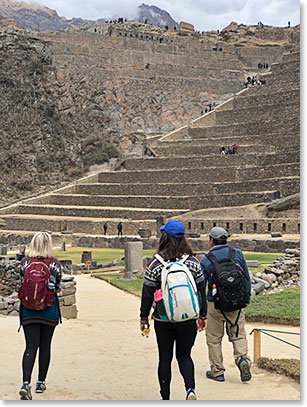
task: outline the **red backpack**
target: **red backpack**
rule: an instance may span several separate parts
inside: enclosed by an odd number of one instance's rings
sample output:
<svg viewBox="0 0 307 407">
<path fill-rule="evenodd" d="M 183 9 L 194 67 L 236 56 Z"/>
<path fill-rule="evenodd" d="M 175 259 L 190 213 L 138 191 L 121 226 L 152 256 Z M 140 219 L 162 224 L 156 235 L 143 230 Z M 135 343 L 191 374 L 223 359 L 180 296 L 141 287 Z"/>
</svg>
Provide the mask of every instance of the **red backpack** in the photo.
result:
<svg viewBox="0 0 307 407">
<path fill-rule="evenodd" d="M 49 258 L 44 260 L 36 258 L 30 258 L 29 263 L 25 270 L 24 279 L 18 293 L 18 296 L 22 303 L 24 307 L 33 310 L 42 310 L 53 304 L 54 292 L 50 292 L 47 288 L 49 280 L 50 274 L 49 267 L 54 258 Z"/>
</svg>

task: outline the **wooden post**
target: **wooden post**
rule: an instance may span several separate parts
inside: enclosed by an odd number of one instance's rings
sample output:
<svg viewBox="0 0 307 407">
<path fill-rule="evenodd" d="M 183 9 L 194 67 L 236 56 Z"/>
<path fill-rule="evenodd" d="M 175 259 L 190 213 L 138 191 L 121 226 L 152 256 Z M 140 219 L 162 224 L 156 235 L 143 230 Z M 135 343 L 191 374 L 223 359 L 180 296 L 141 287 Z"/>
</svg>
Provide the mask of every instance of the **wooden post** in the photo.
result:
<svg viewBox="0 0 307 407">
<path fill-rule="evenodd" d="M 254 330 L 254 363 L 257 364 L 258 360 L 261 356 L 261 332 L 257 330 Z"/>
</svg>

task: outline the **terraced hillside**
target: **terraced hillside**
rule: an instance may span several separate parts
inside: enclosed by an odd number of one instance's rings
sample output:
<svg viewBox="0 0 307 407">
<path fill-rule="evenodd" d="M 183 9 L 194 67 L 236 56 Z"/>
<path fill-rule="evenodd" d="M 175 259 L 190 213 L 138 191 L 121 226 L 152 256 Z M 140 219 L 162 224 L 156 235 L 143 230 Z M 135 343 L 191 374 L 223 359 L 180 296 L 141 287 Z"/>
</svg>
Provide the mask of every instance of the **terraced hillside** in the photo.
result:
<svg viewBox="0 0 307 407">
<path fill-rule="evenodd" d="M 267 203 L 279 196 L 284 197 L 299 192 L 299 151 L 300 145 L 299 96 L 300 53 L 284 54 L 282 63 L 274 64 L 271 71 L 263 76 L 266 80 L 266 84 L 245 89 L 214 110 L 193 121 L 190 125 L 161 138 L 149 138 L 146 150 L 151 150 L 152 157 L 133 158 L 125 159 L 117 171 L 101 172 L 51 194 L 28 200 L 0 211 L 0 217 L 6 222 L 2 229 L 30 231 L 45 229 L 56 232 L 70 230 L 76 233 L 102 234 L 103 224 L 107 221 L 109 226 L 108 233 L 115 234 L 118 221 L 124 219 L 124 235 L 136 235 L 140 226 L 156 231 L 156 216 L 183 218 L 189 230 L 202 233 L 214 224 L 220 224 L 238 232 L 264 233 L 271 230 L 297 234 L 299 228 L 297 212 L 293 212 L 291 216 L 267 215 L 263 211 L 262 218 L 253 219 L 244 209 L 246 205 Z M 226 156 L 219 155 L 219 146 L 229 146 L 236 142 L 239 154 Z M 227 218 L 227 212 L 232 213 L 236 206 L 239 216 Z M 195 211 L 203 211 L 195 218 Z"/>
</svg>

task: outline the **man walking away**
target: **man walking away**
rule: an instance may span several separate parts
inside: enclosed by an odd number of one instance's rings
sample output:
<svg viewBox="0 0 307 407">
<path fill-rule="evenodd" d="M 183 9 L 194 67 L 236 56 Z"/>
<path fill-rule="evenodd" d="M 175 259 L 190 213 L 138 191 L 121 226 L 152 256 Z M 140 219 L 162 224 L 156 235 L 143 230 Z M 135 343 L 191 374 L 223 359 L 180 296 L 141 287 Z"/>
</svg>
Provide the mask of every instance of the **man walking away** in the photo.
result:
<svg viewBox="0 0 307 407">
<path fill-rule="evenodd" d="M 243 309 L 250 303 L 251 285 L 249 273 L 246 261 L 242 252 L 240 249 L 232 249 L 227 243 L 228 234 L 224 228 L 220 227 L 213 227 L 209 234 L 209 245 L 210 249 L 209 253 L 202 258 L 201 265 L 204 275 L 206 285 L 208 281 L 208 291 L 207 295 L 208 305 L 208 325 L 206 333 L 206 337 L 209 354 L 210 370 L 206 372 L 206 377 L 213 380 L 221 382 L 225 381 L 224 375 L 225 369 L 223 364 L 222 345 L 222 341 L 224 334 L 224 326 L 226 323 L 226 331 L 229 340 L 233 345 L 234 356 L 235 362 L 240 371 L 241 381 L 244 382 L 251 380 L 250 366 L 251 362 L 248 353 L 248 346 L 245 329 L 245 317 Z"/>
<path fill-rule="evenodd" d="M 121 234 L 121 238 L 123 236 L 122 231 L 122 222 L 119 222 L 117 226 L 118 234 L 118 238 Z"/>
<path fill-rule="evenodd" d="M 106 235 L 107 231 L 107 226 L 108 228 L 106 221 L 103 226 L 104 231 L 104 235 Z"/>
</svg>

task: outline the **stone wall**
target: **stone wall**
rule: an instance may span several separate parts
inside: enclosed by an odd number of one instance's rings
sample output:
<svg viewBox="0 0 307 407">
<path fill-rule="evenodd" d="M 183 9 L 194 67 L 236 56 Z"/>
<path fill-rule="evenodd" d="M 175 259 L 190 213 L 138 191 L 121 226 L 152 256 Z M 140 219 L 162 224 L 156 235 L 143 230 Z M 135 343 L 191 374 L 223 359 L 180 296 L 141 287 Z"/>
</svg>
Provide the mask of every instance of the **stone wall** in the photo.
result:
<svg viewBox="0 0 307 407">
<path fill-rule="evenodd" d="M 252 295 L 261 294 L 269 294 L 278 292 L 290 287 L 300 285 L 300 248 L 295 249 L 285 249 L 285 255 L 280 257 L 262 271 L 255 274 L 250 273 L 252 285 Z"/>
<path fill-rule="evenodd" d="M 20 262 L 15 262 L 5 263 L 0 261 L 0 314 L 4 315 L 19 316 L 19 309 L 20 301 L 18 298 L 18 291 L 21 285 L 19 268 Z M 76 297 L 76 283 L 73 276 L 63 276 L 61 284 L 61 289 L 59 292 L 59 298 L 62 316 L 65 318 L 77 318 Z"/>
</svg>

